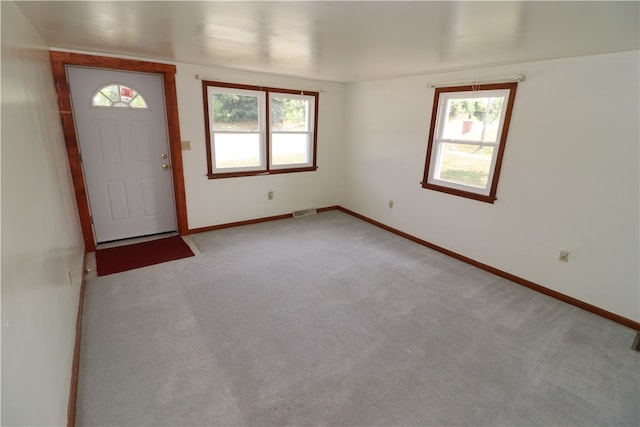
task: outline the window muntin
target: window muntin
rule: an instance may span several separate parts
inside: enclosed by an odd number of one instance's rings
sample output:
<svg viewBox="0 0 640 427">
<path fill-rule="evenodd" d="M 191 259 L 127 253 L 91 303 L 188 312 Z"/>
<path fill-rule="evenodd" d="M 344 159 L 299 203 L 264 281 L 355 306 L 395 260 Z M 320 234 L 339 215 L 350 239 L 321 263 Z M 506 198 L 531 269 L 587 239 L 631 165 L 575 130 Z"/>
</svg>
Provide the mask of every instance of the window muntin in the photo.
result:
<svg viewBox="0 0 640 427">
<path fill-rule="evenodd" d="M 144 97 L 138 92 L 129 86 L 121 83 L 108 83 L 94 92 L 91 99 L 91 107 L 110 107 L 123 108 L 148 109 L 147 103 Z"/>
<path fill-rule="evenodd" d="M 316 170 L 317 118 L 318 92 L 312 92 L 203 81 L 208 174 L 208 178 L 221 178 L 262 174 L 308 171 Z"/>
<path fill-rule="evenodd" d="M 312 166 L 314 117 L 315 102 L 313 96 L 276 93 L 271 92 L 269 96 L 270 114 L 270 168 L 285 168 L 293 166 Z"/>
<path fill-rule="evenodd" d="M 495 200 L 501 160 L 507 135 L 517 83 L 441 88 L 436 89 L 425 171 L 423 187 L 484 201 L 491 203 Z"/>
</svg>

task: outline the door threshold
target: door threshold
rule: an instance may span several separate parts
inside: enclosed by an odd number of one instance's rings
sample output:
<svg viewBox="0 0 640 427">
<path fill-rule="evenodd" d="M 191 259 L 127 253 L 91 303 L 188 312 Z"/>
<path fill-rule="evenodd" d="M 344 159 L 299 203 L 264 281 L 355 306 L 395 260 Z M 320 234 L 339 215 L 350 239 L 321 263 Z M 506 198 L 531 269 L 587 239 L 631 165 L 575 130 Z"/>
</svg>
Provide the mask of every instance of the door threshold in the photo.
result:
<svg viewBox="0 0 640 427">
<path fill-rule="evenodd" d="M 99 243 L 96 246 L 96 250 L 124 246 L 139 243 L 156 240 L 160 239 L 175 236 L 180 234 L 176 231 L 169 232 L 149 235 L 141 236 L 130 238 L 122 239 Z"/>
</svg>

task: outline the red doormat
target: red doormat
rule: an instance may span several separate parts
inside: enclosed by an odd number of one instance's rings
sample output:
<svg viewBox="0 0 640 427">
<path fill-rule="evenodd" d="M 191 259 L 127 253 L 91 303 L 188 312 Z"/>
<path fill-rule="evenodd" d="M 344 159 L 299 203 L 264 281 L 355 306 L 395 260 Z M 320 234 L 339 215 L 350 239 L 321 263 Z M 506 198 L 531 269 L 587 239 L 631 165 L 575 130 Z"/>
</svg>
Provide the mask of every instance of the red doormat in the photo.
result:
<svg viewBox="0 0 640 427">
<path fill-rule="evenodd" d="M 102 276 L 161 263 L 173 260 L 194 256 L 194 254 L 189 247 L 180 236 L 175 236 L 166 238 L 124 246 L 97 250 L 96 255 L 97 272 L 98 276 Z"/>
</svg>

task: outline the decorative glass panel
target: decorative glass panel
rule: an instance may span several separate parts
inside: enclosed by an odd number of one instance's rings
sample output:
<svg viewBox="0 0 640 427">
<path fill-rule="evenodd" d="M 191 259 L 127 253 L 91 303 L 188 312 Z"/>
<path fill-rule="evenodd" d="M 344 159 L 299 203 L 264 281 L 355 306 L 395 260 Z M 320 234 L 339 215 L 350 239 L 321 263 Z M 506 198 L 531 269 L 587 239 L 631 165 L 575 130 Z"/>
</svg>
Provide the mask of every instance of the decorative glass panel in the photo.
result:
<svg viewBox="0 0 640 427">
<path fill-rule="evenodd" d="M 103 94 L 104 93 L 99 93 L 94 96 L 92 105 L 95 106 L 103 106 L 107 107 L 112 105 L 112 101 Z"/>
<path fill-rule="evenodd" d="M 115 83 L 109 83 L 96 91 L 92 97 L 92 106 L 97 107 L 111 107 L 145 109 L 148 108 L 147 103 L 143 96 L 130 87 L 123 84 Z"/>
</svg>

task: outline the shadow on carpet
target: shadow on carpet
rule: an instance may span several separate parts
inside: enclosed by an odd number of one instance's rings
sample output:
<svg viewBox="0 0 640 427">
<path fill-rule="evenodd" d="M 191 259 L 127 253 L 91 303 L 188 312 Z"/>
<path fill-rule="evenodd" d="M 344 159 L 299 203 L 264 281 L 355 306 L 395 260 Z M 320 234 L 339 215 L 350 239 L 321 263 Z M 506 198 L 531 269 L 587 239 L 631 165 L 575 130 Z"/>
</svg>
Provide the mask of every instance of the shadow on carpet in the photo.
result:
<svg viewBox="0 0 640 427">
<path fill-rule="evenodd" d="M 193 256 L 194 254 L 189 247 L 180 236 L 173 236 L 171 237 L 118 247 L 96 250 L 96 259 L 97 275 L 102 276 L 175 260 Z"/>
</svg>

